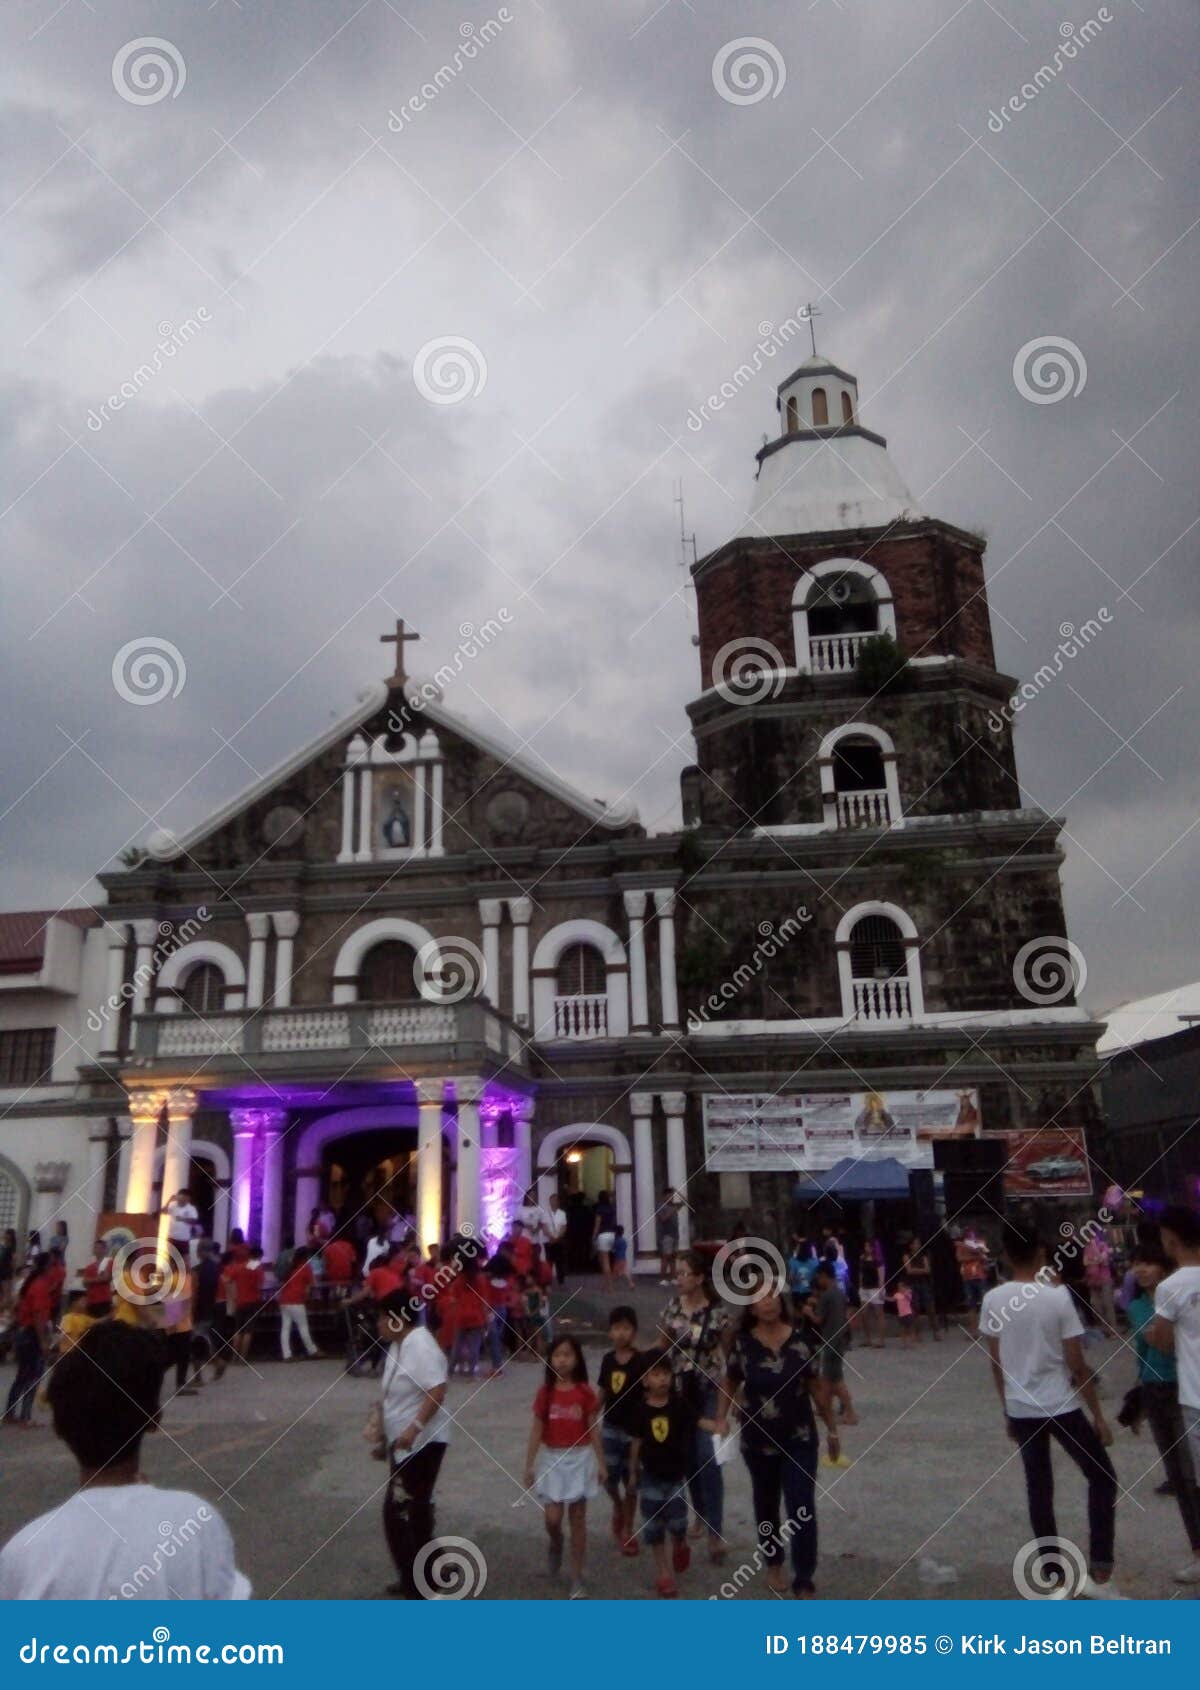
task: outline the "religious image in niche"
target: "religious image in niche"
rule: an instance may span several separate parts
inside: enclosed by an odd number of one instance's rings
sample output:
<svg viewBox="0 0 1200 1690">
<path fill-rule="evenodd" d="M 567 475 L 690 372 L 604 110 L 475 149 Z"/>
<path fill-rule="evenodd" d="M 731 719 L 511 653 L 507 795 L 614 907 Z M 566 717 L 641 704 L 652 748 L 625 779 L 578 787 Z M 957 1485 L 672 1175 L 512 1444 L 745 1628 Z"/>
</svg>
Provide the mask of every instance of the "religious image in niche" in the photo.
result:
<svg viewBox="0 0 1200 1690">
<path fill-rule="evenodd" d="M 411 830 L 408 812 L 399 788 L 394 786 L 387 791 L 381 828 L 384 844 L 391 849 L 407 848 L 411 842 Z"/>
</svg>

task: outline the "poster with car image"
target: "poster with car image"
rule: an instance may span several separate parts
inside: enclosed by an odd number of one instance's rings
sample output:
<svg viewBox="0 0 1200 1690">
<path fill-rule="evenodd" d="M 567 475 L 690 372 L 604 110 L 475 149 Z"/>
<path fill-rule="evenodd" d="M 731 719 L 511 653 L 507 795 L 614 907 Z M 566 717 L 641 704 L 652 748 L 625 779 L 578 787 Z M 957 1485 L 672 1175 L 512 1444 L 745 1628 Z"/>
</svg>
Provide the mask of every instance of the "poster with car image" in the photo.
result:
<svg viewBox="0 0 1200 1690">
<path fill-rule="evenodd" d="M 1046 1128 L 1031 1132 L 1011 1132 L 1004 1135 L 1008 1148 L 1008 1158 L 1003 1177 L 1005 1194 L 1009 1197 L 1068 1197 L 1091 1196 L 1092 1181 L 1084 1130 Z"/>
</svg>

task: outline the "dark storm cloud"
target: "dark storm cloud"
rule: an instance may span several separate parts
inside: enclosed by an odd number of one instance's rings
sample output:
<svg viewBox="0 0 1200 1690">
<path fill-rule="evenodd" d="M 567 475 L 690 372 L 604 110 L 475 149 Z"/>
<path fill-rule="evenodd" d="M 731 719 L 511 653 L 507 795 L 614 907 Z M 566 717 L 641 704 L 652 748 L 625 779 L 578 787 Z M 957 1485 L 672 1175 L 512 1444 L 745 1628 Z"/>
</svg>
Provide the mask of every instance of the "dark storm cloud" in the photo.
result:
<svg viewBox="0 0 1200 1690">
<path fill-rule="evenodd" d="M 804 299 L 819 300 L 821 346 L 861 375 L 863 420 L 882 431 L 920 507 L 987 533 L 998 662 L 1019 677 L 1051 661 L 1063 634 L 1106 607 L 1112 620 L 1018 715 L 1018 747 L 1028 800 L 1068 815 L 1067 895 L 1096 1005 L 1197 976 L 1190 897 L 1200 859 L 1195 758 L 1196 516 L 1194 89 L 1178 68 L 1195 61 L 1196 25 L 1190 7 L 928 0 L 891 5 L 523 5 L 397 129 L 387 124 L 500 8 L 321 3 L 55 7 L 45 0 L 9 10 L 4 205 L 18 284 L 9 378 L 0 396 L 6 515 L 6 670 L 21 731 L 9 750 L 5 902 L 37 905 L 72 894 L 151 818 L 182 827 L 325 725 L 386 662 L 375 640 L 395 613 L 420 625 L 428 668 L 455 647 L 459 625 L 508 605 L 514 621 L 447 701 L 605 796 L 631 789 L 649 825 L 672 825 L 687 701 L 697 690 L 690 590 L 677 563 L 677 477 L 702 551 L 741 528 L 785 353 L 696 431 L 686 419 Z M 169 638 L 187 657 L 180 697 L 142 709 L 117 697 L 109 673 L 115 651 L 139 634 Z M 486 355 L 487 386 L 462 405 L 433 406 L 416 391 L 411 368 L 426 341 L 466 336 Z M 173 43 L 187 67 L 179 97 L 140 107 L 117 97 L 111 64 L 124 43 L 151 34 Z M 1074 343 L 1087 361 L 1087 383 L 1057 404 L 1031 404 L 1012 378 L 1017 350 L 1044 335 Z M 713 88 L 713 56 L 741 35 L 765 39 L 787 70 L 777 96 L 735 105 Z M 87 414 L 203 303 L 212 318 L 178 359 L 97 431 Z M 995 133 L 994 115 L 1091 21 L 1075 51 Z"/>
</svg>

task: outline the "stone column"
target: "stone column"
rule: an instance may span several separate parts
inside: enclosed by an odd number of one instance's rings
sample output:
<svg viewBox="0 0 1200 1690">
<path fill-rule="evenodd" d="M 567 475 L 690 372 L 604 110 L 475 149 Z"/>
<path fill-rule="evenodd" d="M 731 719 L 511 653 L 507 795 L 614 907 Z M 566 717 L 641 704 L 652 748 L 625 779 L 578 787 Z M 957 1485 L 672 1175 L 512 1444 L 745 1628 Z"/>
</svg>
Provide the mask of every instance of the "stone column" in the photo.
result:
<svg viewBox="0 0 1200 1690">
<path fill-rule="evenodd" d="M 662 1027 L 664 1031 L 676 1031 L 679 1027 L 678 992 L 677 987 L 674 919 L 675 893 L 673 888 L 655 890 L 653 896 L 658 932 L 661 1010 Z"/>
<path fill-rule="evenodd" d="M 86 1239 L 77 1237 L 73 1242 L 71 1256 L 91 1260 L 91 1246 L 98 1228 L 99 1218 L 104 1209 L 104 1195 L 108 1165 L 111 1152 L 108 1133 L 108 1121 L 104 1119 L 93 1122 L 90 1128 L 88 1146 L 88 1171 L 86 1181 L 79 1193 L 88 1215 L 89 1233 Z"/>
<path fill-rule="evenodd" d="M 444 763 L 439 752 L 439 757 L 432 765 L 432 786 L 430 806 L 430 838 L 429 855 L 434 856 L 442 856 L 445 850 L 443 829 L 444 775 Z"/>
<path fill-rule="evenodd" d="M 364 760 L 358 772 L 359 826 L 358 847 L 355 856 L 358 861 L 371 861 L 373 857 L 373 843 L 371 821 L 372 773 L 367 753 L 364 748 Z"/>
<path fill-rule="evenodd" d="M 444 1083 L 440 1080 L 420 1080 L 416 1085 L 419 1116 L 418 1125 L 417 1176 L 417 1232 L 422 1249 L 442 1241 L 442 1139 L 444 1104 Z"/>
<path fill-rule="evenodd" d="M 411 848 L 414 854 L 424 854 L 426 847 L 426 803 L 428 764 L 419 761 L 414 768 L 414 805 L 413 824 L 411 832 Z"/>
<path fill-rule="evenodd" d="M 126 950 L 128 935 L 128 923 L 109 923 L 109 945 L 106 961 L 105 1002 L 102 1009 L 104 1024 L 100 1039 L 99 1050 L 104 1055 L 117 1055 L 120 1051 L 120 1033 Z"/>
<path fill-rule="evenodd" d="M 292 981 L 294 958 L 294 941 L 300 925 L 299 914 L 291 911 L 281 912 L 272 912 L 271 919 L 276 937 L 276 949 L 273 1006 L 279 1008 L 290 1007 L 292 999 Z"/>
<path fill-rule="evenodd" d="M 630 1093 L 629 1101 L 634 1127 L 634 1183 L 636 1236 L 631 1242 L 633 1264 L 652 1268 L 657 1260 L 657 1246 L 655 1215 L 657 1208 L 651 1116 L 653 1104 L 653 1093 Z"/>
<path fill-rule="evenodd" d="M 197 1094 L 189 1088 L 173 1088 L 167 1095 L 168 1132 L 163 1167 L 158 1229 L 158 1264 L 165 1267 L 168 1257 L 170 1219 L 166 1211 L 167 1201 L 188 1184 L 191 1155 L 192 1126 Z"/>
<path fill-rule="evenodd" d="M 623 899 L 625 912 L 629 922 L 629 959 L 631 1006 L 631 1032 L 638 1034 L 648 1032 L 648 1010 L 645 941 L 645 913 L 647 898 L 646 891 L 625 891 Z"/>
<path fill-rule="evenodd" d="M 502 910 L 502 899 L 479 899 L 479 911 L 482 928 L 485 981 L 482 995 L 498 1009 L 500 1002 L 499 951 L 499 926 Z"/>
<path fill-rule="evenodd" d="M 511 1017 L 518 1025 L 528 1028 L 530 1020 L 529 933 L 533 899 L 528 896 L 508 899 L 510 917 L 513 924 L 512 939 L 512 980 Z"/>
<path fill-rule="evenodd" d="M 660 1098 L 666 1118 L 667 1182 L 683 1196 L 687 1196 L 688 1176 L 684 1122 L 686 1106 L 686 1094 L 682 1092 L 660 1093 Z M 685 1208 L 679 1211 L 679 1240 L 681 1249 L 688 1249 L 691 1239 L 691 1212 Z"/>
<path fill-rule="evenodd" d="M 288 1114 L 282 1109 L 260 1110 L 262 1118 L 261 1165 L 262 1172 L 261 1241 L 264 1260 L 269 1264 L 273 1263 L 280 1253 L 282 1235 L 284 1136 Z"/>
<path fill-rule="evenodd" d="M 459 1084 L 457 1088 L 457 1167 L 455 1227 L 475 1238 L 480 1235 L 481 1215 L 481 1126 L 479 1106 L 480 1088 Z"/>
<path fill-rule="evenodd" d="M 240 1229 L 244 1236 L 249 1226 L 252 1202 L 253 1183 L 255 1175 L 258 1110 L 249 1108 L 235 1108 L 230 1110 L 229 1115 L 233 1144 L 230 1227 Z"/>
<path fill-rule="evenodd" d="M 258 1008 L 263 1004 L 265 983 L 266 945 L 271 919 L 268 913 L 247 913 L 245 917 L 250 939 L 245 1005 L 249 1010 Z"/>
<path fill-rule="evenodd" d="M 135 1016 L 146 1014 L 149 1004 L 153 981 L 153 959 L 155 946 L 159 935 L 157 923 L 149 918 L 133 922 L 136 949 L 134 967 L 134 983 L 133 1012 Z"/>
<path fill-rule="evenodd" d="M 535 1098 L 531 1095 L 523 1095 L 512 1099 L 512 1115 L 514 1131 L 514 1144 L 518 1151 L 518 1179 L 522 1195 L 534 1184 L 531 1129 L 535 1106 Z"/>
<path fill-rule="evenodd" d="M 166 1101 L 166 1092 L 159 1090 L 133 1090 L 128 1095 L 128 1110 L 131 1121 L 131 1138 L 128 1172 L 122 1204 L 124 1211 L 135 1214 L 148 1214 L 151 1208 L 154 1167 L 159 1120 Z"/>
</svg>

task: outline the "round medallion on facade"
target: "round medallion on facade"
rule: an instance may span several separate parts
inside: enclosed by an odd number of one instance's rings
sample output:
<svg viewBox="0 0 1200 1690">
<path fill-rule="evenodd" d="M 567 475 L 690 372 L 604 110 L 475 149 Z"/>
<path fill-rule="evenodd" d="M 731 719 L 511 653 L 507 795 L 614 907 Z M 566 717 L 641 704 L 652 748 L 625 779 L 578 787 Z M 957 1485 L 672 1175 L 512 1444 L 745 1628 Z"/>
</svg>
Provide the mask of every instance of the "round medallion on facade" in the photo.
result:
<svg viewBox="0 0 1200 1690">
<path fill-rule="evenodd" d="M 530 807 L 527 798 L 520 792 L 514 789 L 504 789 L 494 795 L 487 804 L 485 815 L 490 834 L 499 842 L 509 842 L 519 840 L 523 833 L 529 818 Z"/>
<path fill-rule="evenodd" d="M 273 807 L 265 817 L 262 830 L 264 840 L 268 846 L 290 846 L 298 843 L 304 833 L 304 816 L 296 806 L 289 804 L 280 804 Z"/>
</svg>

